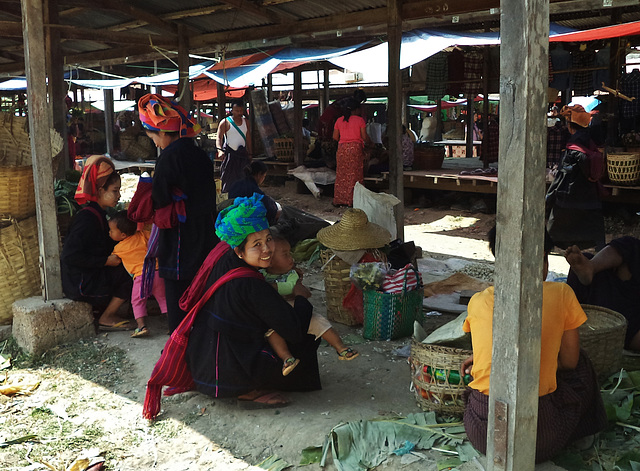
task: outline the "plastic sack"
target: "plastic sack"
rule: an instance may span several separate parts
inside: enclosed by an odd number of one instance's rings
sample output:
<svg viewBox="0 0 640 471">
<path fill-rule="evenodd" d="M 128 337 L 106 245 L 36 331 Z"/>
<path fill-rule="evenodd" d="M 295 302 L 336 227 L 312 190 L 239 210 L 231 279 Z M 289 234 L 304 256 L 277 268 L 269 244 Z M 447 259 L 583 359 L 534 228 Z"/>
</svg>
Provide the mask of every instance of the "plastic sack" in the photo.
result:
<svg viewBox="0 0 640 471">
<path fill-rule="evenodd" d="M 352 283 L 350 289 L 344 298 L 342 303 L 344 308 L 350 311 L 355 322 L 355 324 L 363 324 L 364 320 L 363 292 Z"/>
</svg>

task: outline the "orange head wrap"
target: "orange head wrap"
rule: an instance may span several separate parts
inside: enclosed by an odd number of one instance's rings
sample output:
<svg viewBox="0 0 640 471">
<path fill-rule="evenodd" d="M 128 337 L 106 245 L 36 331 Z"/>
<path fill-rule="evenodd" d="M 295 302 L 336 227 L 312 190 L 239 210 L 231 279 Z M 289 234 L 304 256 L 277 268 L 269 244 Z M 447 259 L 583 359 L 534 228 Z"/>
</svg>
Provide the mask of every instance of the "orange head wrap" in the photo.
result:
<svg viewBox="0 0 640 471">
<path fill-rule="evenodd" d="M 180 137 L 194 137 L 200 132 L 201 128 L 199 124 L 189 118 L 188 114 L 184 108 L 167 98 L 154 94 L 148 94 L 139 99 L 138 106 L 140 119 L 144 128 L 152 131 L 179 132 Z"/>
<path fill-rule="evenodd" d="M 84 204 L 90 201 L 97 201 L 98 193 L 98 189 L 104 186 L 109 176 L 115 172 L 115 167 L 110 158 L 102 155 L 94 155 L 89 157 L 86 161 L 82 175 L 75 193 L 75 199 L 80 204 Z"/>
</svg>

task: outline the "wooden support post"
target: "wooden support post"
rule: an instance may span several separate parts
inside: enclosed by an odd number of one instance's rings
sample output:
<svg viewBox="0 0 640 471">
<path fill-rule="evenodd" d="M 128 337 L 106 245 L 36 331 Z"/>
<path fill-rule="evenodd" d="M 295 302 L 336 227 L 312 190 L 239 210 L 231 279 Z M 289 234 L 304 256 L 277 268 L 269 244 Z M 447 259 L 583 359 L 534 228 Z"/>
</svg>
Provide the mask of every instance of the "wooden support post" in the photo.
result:
<svg viewBox="0 0 640 471">
<path fill-rule="evenodd" d="M 486 157 L 488 150 L 488 141 L 486 137 L 488 127 L 490 106 L 489 97 L 489 59 L 490 49 L 488 45 L 483 48 L 483 98 L 484 96 L 483 105 L 482 121 L 483 125 L 483 133 L 482 144 L 480 148 L 480 155 L 484 155 L 483 165 L 484 169 L 489 167 L 489 161 Z M 488 26 L 485 30 L 489 30 Z"/>
<path fill-rule="evenodd" d="M 401 202 L 395 206 L 395 214 L 398 239 L 404 239 L 404 194 L 403 167 L 401 145 L 402 89 L 402 82 L 400 66 L 400 52 L 402 36 L 402 0 L 388 0 L 388 112 L 389 160 L 389 189 Z"/>
<path fill-rule="evenodd" d="M 190 64 L 189 51 L 189 38 L 187 34 L 186 26 L 180 24 L 178 27 L 178 62 L 179 74 L 178 97 L 180 97 L 179 104 L 185 108 L 190 115 L 191 109 L 193 99 L 192 94 L 189 77 L 189 68 Z"/>
<path fill-rule="evenodd" d="M 408 130 L 409 129 L 409 125 L 408 121 L 409 116 L 408 111 L 409 93 L 407 92 L 402 92 L 401 97 L 401 125 L 406 125 Z"/>
<path fill-rule="evenodd" d="M 473 157 L 473 152 L 474 148 L 473 143 L 473 135 L 474 123 L 473 119 L 474 103 L 474 98 L 476 97 L 470 94 L 467 97 L 467 107 L 466 105 L 467 118 L 465 122 L 466 149 L 465 154 L 466 157 L 469 158 Z"/>
<path fill-rule="evenodd" d="M 493 344 L 489 407 L 487 457 L 489 470 L 530 471 L 534 469 L 535 462 L 540 354 L 545 181 L 544 174 L 546 141 L 545 127 L 548 79 L 549 0 L 504 0 L 501 4 L 500 135 L 504 137 L 499 143 L 500 177 L 497 199 L 497 244 Z"/>
<path fill-rule="evenodd" d="M 294 124 L 293 128 L 294 142 L 294 161 L 297 166 L 302 165 L 303 160 L 302 151 L 303 144 L 302 125 L 303 116 L 302 105 L 302 85 L 301 68 L 294 69 L 294 90 L 293 94 L 294 108 Z"/>
<path fill-rule="evenodd" d="M 45 44 L 44 29 L 43 6 L 41 0 L 21 0 L 25 65 L 27 80 L 29 109 L 28 113 L 35 192 L 39 247 L 41 276 L 44 301 L 63 298 L 61 279 L 59 241 L 57 223 L 57 214 L 53 188 L 53 176 L 49 119 L 50 114 L 47 102 L 45 49 L 41 46 Z"/>
<path fill-rule="evenodd" d="M 273 100 L 273 75 L 268 73 L 267 78 L 267 102 Z"/>
<path fill-rule="evenodd" d="M 114 137 L 113 133 L 114 127 L 114 96 L 113 89 L 107 89 L 103 89 L 104 105 L 104 118 L 105 130 L 106 152 L 109 156 L 114 157 Z"/>
<path fill-rule="evenodd" d="M 318 117 L 321 116 L 325 109 L 324 99 L 323 101 L 324 93 L 323 88 L 321 83 L 320 74 L 321 69 L 318 65 L 318 69 L 316 71 L 316 82 L 318 94 Z"/>
<path fill-rule="evenodd" d="M 625 48 L 620 37 L 610 39 L 610 53 L 609 82 L 608 86 L 614 89 L 619 89 L 619 81 L 622 70 L 620 63 L 620 56 L 621 44 L 624 55 Z M 618 100 L 608 100 L 607 109 L 609 118 L 607 122 L 607 145 L 611 146 L 615 145 L 615 141 L 618 135 Z M 621 23 L 621 9 L 612 9 L 611 18 L 611 24 L 617 24 Z"/>
<path fill-rule="evenodd" d="M 326 61 L 324 65 L 323 80 L 323 103 L 324 101 L 323 111 L 330 103 L 330 93 L 329 70 L 329 66 Z"/>
<path fill-rule="evenodd" d="M 434 141 L 441 141 L 442 139 L 443 130 L 442 111 L 442 99 L 438 98 L 436 101 L 436 130 L 435 134 Z M 451 157 L 451 155 L 448 156 Z"/>
<path fill-rule="evenodd" d="M 225 110 L 226 104 L 225 87 L 222 83 L 217 83 L 217 103 L 218 121 L 222 120 L 226 115 L 226 108 Z"/>
<path fill-rule="evenodd" d="M 58 178 L 64 178 L 66 172 L 70 167 L 69 151 L 67 137 L 66 115 L 67 109 L 64 99 L 67 93 L 64 80 L 64 70 L 60 44 L 60 32 L 55 28 L 48 28 L 45 32 L 47 56 L 47 66 L 48 88 L 50 102 L 51 116 L 51 123 L 55 131 L 59 133 L 63 141 L 63 147 L 57 159 L 58 162 L 57 169 L 54 170 Z M 58 24 L 59 20 L 58 15 L 57 0 L 48 0 L 45 4 L 45 15 L 48 24 Z"/>
</svg>

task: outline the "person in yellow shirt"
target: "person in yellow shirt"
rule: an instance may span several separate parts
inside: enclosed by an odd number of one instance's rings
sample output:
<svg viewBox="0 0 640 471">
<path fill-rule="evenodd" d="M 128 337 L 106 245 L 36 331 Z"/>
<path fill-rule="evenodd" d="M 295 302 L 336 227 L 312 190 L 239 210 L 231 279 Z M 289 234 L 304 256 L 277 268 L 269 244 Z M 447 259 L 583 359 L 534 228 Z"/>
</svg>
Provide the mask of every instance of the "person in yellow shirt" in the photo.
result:
<svg viewBox="0 0 640 471">
<path fill-rule="evenodd" d="M 131 297 L 132 306 L 137 325 L 131 337 L 144 337 L 150 335 L 146 323 L 147 312 L 146 305 L 147 299 L 141 298 L 142 273 L 150 234 L 149 231 L 137 231 L 137 224 L 128 218 L 126 210 L 115 213 L 108 221 L 110 238 L 118 243 L 113 250 L 113 254 L 120 258 L 124 267 L 133 278 L 133 285 Z M 167 304 L 163 279 L 159 275 L 156 269 L 151 293 L 158 303 L 162 314 L 167 315 Z"/>
<path fill-rule="evenodd" d="M 543 294 L 538 419 L 536 450 L 536 462 L 547 461 L 573 441 L 594 435 L 606 426 L 607 420 L 594 369 L 588 357 L 580 348 L 578 328 L 587 318 L 572 289 L 565 283 L 543 282 Z M 492 356 L 492 331 L 494 300 L 494 287 L 490 287 L 471 298 L 468 307 L 468 314 L 462 329 L 471 333 L 473 355 L 463 363 L 462 370 L 474 378 L 469 387 L 464 417 L 464 423 L 468 438 L 477 450 L 486 453 L 488 409 L 489 405 L 489 385 Z M 548 253 L 553 249 L 554 245 L 549 235 L 545 232 L 543 280 L 548 276 Z M 489 232 L 489 244 L 495 256 L 495 228 Z M 592 443 L 592 439 L 585 440 Z"/>
</svg>

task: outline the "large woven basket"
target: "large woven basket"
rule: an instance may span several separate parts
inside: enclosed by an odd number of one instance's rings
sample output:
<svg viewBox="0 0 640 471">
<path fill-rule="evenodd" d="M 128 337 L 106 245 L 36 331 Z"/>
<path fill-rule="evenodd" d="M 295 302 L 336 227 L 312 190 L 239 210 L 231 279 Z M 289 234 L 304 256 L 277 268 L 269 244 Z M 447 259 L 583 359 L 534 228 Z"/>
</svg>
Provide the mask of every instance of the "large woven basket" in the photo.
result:
<svg viewBox="0 0 640 471">
<path fill-rule="evenodd" d="M 463 415 L 465 407 L 463 396 L 466 387 L 462 379 L 459 384 L 451 384 L 449 380 L 452 372 L 462 378 L 463 376 L 460 371 L 462 362 L 472 354 L 471 350 L 458 349 L 439 345 L 425 344 L 412 339 L 410 360 L 412 383 L 416 396 L 418 406 L 425 411 L 435 411 L 451 415 Z M 442 379 L 436 378 L 435 370 Z"/>
<path fill-rule="evenodd" d="M 636 153 L 611 153 L 607 155 L 607 168 L 609 179 L 612 183 L 623 185 L 636 185 L 640 180 L 640 155 Z"/>
<path fill-rule="evenodd" d="M 0 165 L 4 167 L 21 166 L 31 165 L 32 161 L 30 143 L 28 131 L 28 118 L 15 116 L 11 113 L 4 112 L 0 114 Z"/>
<path fill-rule="evenodd" d="M 343 300 L 351 288 L 350 271 L 350 265 L 334 255 L 333 251 L 326 249 L 320 251 L 320 258 L 323 265 L 323 275 L 325 287 L 325 296 L 327 308 L 327 319 L 347 325 L 354 325 L 358 324 L 349 310 L 343 307 Z"/>
<path fill-rule="evenodd" d="M 0 167 L 0 214 L 8 217 L 12 217 L 19 220 L 34 215 L 36 210 L 34 182 L 33 177 L 33 168 L 30 166 L 22 166 L 18 167 Z"/>
<path fill-rule="evenodd" d="M 292 162 L 294 159 L 294 138 L 274 138 L 273 140 L 275 148 L 275 153 L 278 161 L 288 162 Z"/>
<path fill-rule="evenodd" d="M 18 222 L 14 218 L 1 220 L 0 233 L 0 270 L 3 276 L 0 277 L 0 325 L 12 323 L 12 304 L 17 300 L 36 295 L 41 292 L 41 287 L 39 265 L 39 252 L 36 217 L 32 217 Z"/>
<path fill-rule="evenodd" d="M 627 322 L 624 316 L 612 310 L 602 307 L 583 304 L 582 306 L 587 316 L 587 321 L 578 329 L 580 337 L 580 345 L 587 353 L 599 378 L 604 379 L 621 368 Z"/>
</svg>

